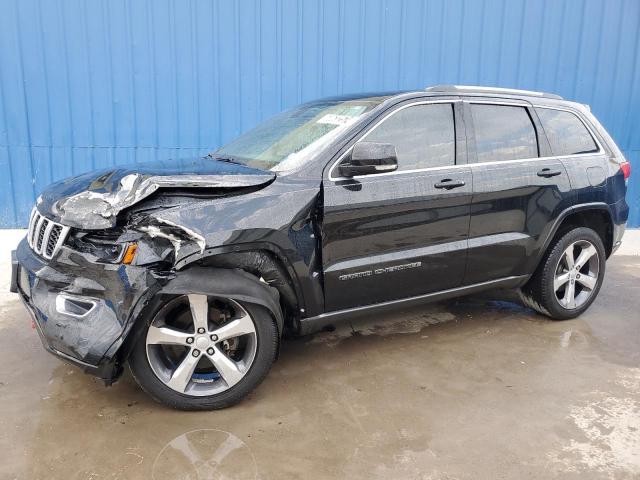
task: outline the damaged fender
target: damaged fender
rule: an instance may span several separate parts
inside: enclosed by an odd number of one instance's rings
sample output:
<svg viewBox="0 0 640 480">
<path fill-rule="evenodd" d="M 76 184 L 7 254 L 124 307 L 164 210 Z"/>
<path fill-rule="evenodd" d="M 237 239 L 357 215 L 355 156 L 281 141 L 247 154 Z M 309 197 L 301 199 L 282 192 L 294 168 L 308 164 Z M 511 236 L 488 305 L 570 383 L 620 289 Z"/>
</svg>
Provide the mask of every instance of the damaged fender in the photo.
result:
<svg viewBox="0 0 640 480">
<path fill-rule="evenodd" d="M 213 255 L 205 259 L 204 264 L 227 269 L 240 269 L 260 278 L 269 285 L 277 289 L 284 304 L 295 311 L 298 305 L 298 298 L 292 281 L 286 269 L 270 254 L 265 251 L 255 250 L 241 252 L 231 252 L 223 254 Z"/>
</svg>

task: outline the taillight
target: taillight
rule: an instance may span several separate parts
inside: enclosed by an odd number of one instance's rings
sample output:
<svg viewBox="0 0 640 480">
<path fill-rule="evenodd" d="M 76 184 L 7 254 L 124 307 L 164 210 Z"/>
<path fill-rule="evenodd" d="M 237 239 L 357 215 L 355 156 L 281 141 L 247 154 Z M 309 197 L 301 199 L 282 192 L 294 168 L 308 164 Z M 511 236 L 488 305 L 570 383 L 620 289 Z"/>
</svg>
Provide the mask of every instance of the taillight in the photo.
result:
<svg viewBox="0 0 640 480">
<path fill-rule="evenodd" d="M 631 171 L 631 164 L 627 161 L 625 161 L 620 164 L 620 170 L 622 171 L 624 178 L 624 180 L 626 180 L 630 177 Z"/>
</svg>

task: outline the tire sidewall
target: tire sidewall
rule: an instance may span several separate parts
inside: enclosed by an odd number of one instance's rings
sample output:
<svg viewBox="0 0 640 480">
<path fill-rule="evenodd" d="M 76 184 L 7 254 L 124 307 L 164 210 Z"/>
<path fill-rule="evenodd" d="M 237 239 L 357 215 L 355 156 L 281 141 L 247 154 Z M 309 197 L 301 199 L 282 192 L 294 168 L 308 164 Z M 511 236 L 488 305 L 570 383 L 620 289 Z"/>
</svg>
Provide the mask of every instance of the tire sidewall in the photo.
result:
<svg viewBox="0 0 640 480">
<path fill-rule="evenodd" d="M 276 357 L 279 338 L 276 324 L 269 312 L 264 307 L 244 302 L 238 302 L 252 317 L 256 330 L 256 353 L 250 369 L 238 383 L 223 392 L 208 396 L 193 396 L 177 392 L 166 385 L 157 377 L 150 365 L 146 350 L 146 338 L 148 329 L 158 312 L 167 302 L 163 301 L 146 319 L 141 327 L 141 331 L 129 357 L 128 362 L 132 375 L 141 388 L 154 399 L 173 408 L 185 410 L 203 410 L 224 408 L 237 403 L 260 384 L 267 374 Z"/>
<path fill-rule="evenodd" d="M 543 302 L 545 307 L 553 318 L 564 319 L 573 318 L 578 316 L 588 309 L 597 296 L 602 285 L 605 274 L 606 260 L 606 252 L 602 241 L 600 237 L 594 230 L 584 227 L 580 227 L 567 232 L 555 243 L 550 254 L 546 259 L 544 266 L 542 292 L 544 297 Z M 554 286 L 554 281 L 556 269 L 559 262 L 566 249 L 572 244 L 580 240 L 585 240 L 591 243 L 595 247 L 598 254 L 599 269 L 597 283 L 592 293 L 585 303 L 579 307 L 574 309 L 567 309 L 562 306 L 557 298 Z"/>
</svg>

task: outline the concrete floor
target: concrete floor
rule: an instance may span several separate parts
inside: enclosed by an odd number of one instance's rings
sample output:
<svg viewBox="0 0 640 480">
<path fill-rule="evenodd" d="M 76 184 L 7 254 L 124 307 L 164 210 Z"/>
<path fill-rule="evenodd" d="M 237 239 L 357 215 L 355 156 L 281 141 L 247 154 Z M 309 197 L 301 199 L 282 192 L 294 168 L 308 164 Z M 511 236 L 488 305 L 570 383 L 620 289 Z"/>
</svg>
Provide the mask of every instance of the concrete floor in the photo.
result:
<svg viewBox="0 0 640 480">
<path fill-rule="evenodd" d="M 203 479 L 388 478 L 413 479 L 640 478 L 640 240 L 640 232 L 632 232 L 624 250 L 609 261 L 606 280 L 597 302 L 580 319 L 555 323 L 504 299 L 503 293 L 442 303 L 401 312 L 307 338 L 285 341 L 282 353 L 265 382 L 244 403 L 224 411 L 204 413 L 177 412 L 158 405 L 141 393 L 128 374 L 111 389 L 44 352 L 27 314 L 14 294 L 0 294 L 0 479 Z M 8 262 L 0 264 L 0 290 L 7 291 Z M 5 233 L 0 239 L 6 250 L 21 233 Z"/>
</svg>

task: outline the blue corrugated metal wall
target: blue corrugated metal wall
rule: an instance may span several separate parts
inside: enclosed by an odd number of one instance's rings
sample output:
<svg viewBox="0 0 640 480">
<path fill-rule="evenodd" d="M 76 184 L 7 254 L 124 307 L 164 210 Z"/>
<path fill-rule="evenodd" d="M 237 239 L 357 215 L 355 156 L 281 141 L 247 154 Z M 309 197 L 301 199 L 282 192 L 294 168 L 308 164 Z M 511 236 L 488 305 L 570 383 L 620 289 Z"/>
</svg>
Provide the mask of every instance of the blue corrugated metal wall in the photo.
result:
<svg viewBox="0 0 640 480">
<path fill-rule="evenodd" d="M 417 88 L 440 83 L 476 84 L 546 90 L 589 104 L 636 167 L 628 199 L 632 205 L 631 224 L 640 225 L 640 2 L 636 0 L 543 1 L 491 0 L 452 1 L 386 0 L 246 0 L 242 1 L 74 0 L 0 0 L 0 227 L 24 226 L 36 195 L 51 181 L 96 167 L 161 158 L 190 156 L 212 149 L 274 113 L 305 100 L 346 92 Z"/>
</svg>

